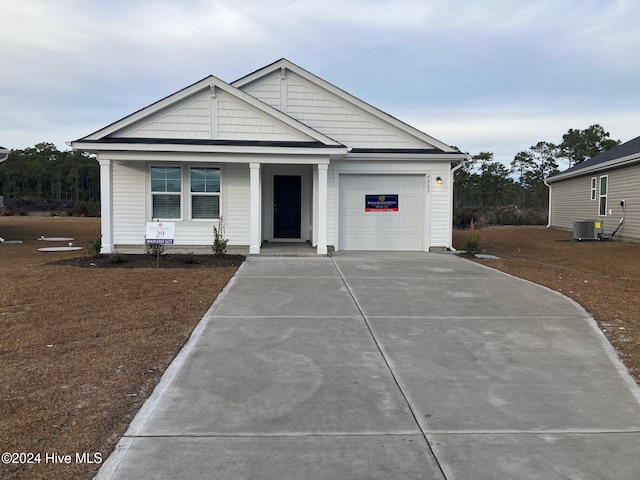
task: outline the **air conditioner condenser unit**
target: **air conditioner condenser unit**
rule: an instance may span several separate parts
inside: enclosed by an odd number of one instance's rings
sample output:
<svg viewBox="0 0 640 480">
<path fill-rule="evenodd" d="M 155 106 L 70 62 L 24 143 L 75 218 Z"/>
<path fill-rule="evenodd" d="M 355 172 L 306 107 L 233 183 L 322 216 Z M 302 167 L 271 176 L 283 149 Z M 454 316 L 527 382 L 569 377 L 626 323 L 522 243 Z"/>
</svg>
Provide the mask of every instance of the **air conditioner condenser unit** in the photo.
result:
<svg viewBox="0 0 640 480">
<path fill-rule="evenodd" d="M 596 240 L 600 240 L 603 233 L 603 222 L 600 220 L 575 220 L 573 227 L 573 241 Z"/>
</svg>

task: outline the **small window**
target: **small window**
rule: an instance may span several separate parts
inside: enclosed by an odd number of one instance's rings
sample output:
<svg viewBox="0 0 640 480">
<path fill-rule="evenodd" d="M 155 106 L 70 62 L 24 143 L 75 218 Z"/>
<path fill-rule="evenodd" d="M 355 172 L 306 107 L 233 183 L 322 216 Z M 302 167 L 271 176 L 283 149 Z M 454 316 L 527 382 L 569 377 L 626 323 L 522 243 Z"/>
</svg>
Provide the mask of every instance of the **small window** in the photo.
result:
<svg viewBox="0 0 640 480">
<path fill-rule="evenodd" d="M 608 176 L 601 176 L 600 179 L 599 205 L 599 216 L 607 216 L 607 203 L 608 181 Z"/>
<path fill-rule="evenodd" d="M 219 218 L 220 206 L 220 168 L 190 168 L 191 215 L 191 219 L 215 219 Z"/>
<path fill-rule="evenodd" d="M 151 167 L 152 216 L 155 219 L 179 219 L 181 216 L 181 167 Z"/>
<path fill-rule="evenodd" d="M 597 196 L 597 191 L 596 193 L 597 185 L 597 179 L 598 178 L 594 177 L 592 178 L 591 179 L 591 195 L 590 197 L 592 201 L 595 200 L 596 200 Z"/>
</svg>

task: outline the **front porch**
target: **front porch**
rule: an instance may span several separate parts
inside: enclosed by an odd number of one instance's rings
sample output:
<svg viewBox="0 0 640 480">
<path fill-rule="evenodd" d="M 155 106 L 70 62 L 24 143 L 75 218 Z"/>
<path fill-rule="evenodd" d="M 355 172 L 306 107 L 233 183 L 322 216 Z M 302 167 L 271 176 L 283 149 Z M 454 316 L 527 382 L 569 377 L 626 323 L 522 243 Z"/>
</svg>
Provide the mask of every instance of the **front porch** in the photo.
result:
<svg viewBox="0 0 640 480">
<path fill-rule="evenodd" d="M 326 163 L 308 164 L 300 164 L 250 163 L 250 254 L 260 254 L 265 246 L 273 252 L 273 245 L 278 245 L 280 250 L 284 250 L 286 245 L 291 245 L 290 249 L 308 249 L 313 245 L 316 254 L 327 255 L 327 209 L 328 183 L 327 179 L 328 161 Z"/>
</svg>

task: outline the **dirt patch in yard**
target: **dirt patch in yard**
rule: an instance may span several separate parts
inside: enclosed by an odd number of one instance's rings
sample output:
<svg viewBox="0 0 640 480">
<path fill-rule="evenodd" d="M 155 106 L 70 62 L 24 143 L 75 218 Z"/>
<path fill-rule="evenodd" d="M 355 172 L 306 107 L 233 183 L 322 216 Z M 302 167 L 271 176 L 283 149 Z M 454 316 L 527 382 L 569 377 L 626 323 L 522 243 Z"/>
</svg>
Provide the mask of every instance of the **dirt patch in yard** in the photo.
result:
<svg viewBox="0 0 640 480">
<path fill-rule="evenodd" d="M 572 232 L 537 226 L 504 226 L 484 228 L 474 231 L 480 234 L 480 241 L 484 252 L 498 256 L 499 260 L 472 259 L 477 262 L 554 289 L 573 299 L 580 304 L 591 314 L 614 347 L 636 381 L 640 382 L 640 243 L 615 241 L 577 242 L 572 241 Z M 454 247 L 464 250 L 470 230 L 454 230 Z"/>
<path fill-rule="evenodd" d="M 160 258 L 160 268 L 155 268 L 156 258 L 141 255 L 113 264 L 107 255 L 98 259 L 80 258 L 87 251 L 45 253 L 36 250 L 43 246 L 53 246 L 59 243 L 39 241 L 38 237 L 73 237 L 74 245 L 85 247 L 99 230 L 99 219 L 52 217 L 0 217 L 0 236 L 8 240 L 23 240 L 23 244 L 0 244 L 0 449 L 0 453 L 40 454 L 39 458 L 16 458 L 16 463 L 0 463 L 0 479 L 92 478 L 99 467 L 97 460 L 106 458 L 166 368 L 188 338 L 194 328 L 241 263 L 242 257 L 205 257 L 193 259 L 175 255 Z M 65 455 L 70 455 L 70 464 L 60 463 L 66 461 Z"/>
</svg>

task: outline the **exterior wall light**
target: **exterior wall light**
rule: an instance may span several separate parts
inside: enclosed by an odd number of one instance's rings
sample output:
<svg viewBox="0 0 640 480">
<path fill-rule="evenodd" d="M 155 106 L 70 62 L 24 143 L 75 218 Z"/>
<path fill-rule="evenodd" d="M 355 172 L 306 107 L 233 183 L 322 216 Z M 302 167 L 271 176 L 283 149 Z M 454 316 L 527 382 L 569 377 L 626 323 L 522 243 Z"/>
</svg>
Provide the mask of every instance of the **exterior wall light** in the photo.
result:
<svg viewBox="0 0 640 480">
<path fill-rule="evenodd" d="M 437 177 L 436 180 L 436 182 L 434 182 L 438 185 L 441 185 L 442 183 L 442 179 L 441 177 Z"/>
</svg>

